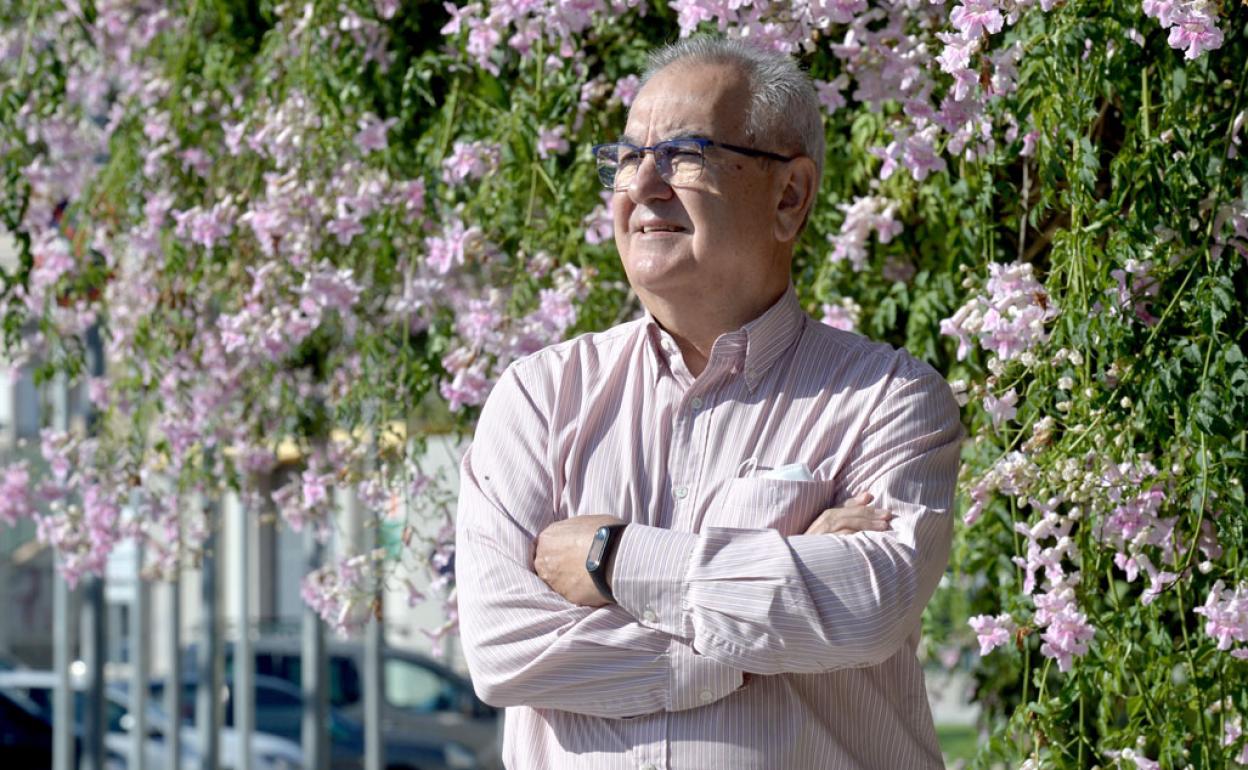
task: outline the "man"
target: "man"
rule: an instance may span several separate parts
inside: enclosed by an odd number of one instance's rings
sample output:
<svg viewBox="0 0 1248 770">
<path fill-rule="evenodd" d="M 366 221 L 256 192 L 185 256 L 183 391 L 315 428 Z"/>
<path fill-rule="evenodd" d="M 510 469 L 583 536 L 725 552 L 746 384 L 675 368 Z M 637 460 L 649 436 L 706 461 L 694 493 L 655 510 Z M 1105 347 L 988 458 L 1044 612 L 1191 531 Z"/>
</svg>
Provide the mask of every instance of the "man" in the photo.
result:
<svg viewBox="0 0 1248 770">
<path fill-rule="evenodd" d="M 645 318 L 548 348 L 509 367 L 483 408 L 474 445 L 464 459 L 458 518 L 457 578 L 464 650 L 477 690 L 490 703 L 507 706 L 504 756 L 512 769 L 931 768 L 942 766 L 916 651 L 922 611 L 946 566 L 961 425 L 949 387 L 932 369 L 899 351 L 814 322 L 799 307 L 789 280 L 792 249 L 816 195 L 824 150 L 818 107 L 810 82 L 787 57 L 756 52 L 732 41 L 696 37 L 659 52 L 631 109 L 622 141 L 595 148 L 601 178 L 612 190 L 616 244 L 631 285 L 647 310 Z"/>
</svg>

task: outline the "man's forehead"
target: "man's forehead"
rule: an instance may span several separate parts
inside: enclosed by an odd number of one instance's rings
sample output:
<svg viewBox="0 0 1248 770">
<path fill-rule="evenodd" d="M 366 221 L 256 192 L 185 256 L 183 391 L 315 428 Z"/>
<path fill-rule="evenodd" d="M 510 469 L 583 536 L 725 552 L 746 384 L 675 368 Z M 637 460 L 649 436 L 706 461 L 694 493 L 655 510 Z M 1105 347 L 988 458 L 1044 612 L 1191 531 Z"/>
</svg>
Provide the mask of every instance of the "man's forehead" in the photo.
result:
<svg viewBox="0 0 1248 770">
<path fill-rule="evenodd" d="M 721 112 L 719 103 L 725 95 L 713 91 L 699 94 L 687 91 L 675 93 L 661 91 L 640 97 L 635 101 L 629 113 L 625 134 L 622 138 L 630 143 L 650 137 L 656 140 L 691 137 L 706 137 L 713 131 L 712 123 L 721 122 L 716 120 L 716 113 Z"/>
</svg>

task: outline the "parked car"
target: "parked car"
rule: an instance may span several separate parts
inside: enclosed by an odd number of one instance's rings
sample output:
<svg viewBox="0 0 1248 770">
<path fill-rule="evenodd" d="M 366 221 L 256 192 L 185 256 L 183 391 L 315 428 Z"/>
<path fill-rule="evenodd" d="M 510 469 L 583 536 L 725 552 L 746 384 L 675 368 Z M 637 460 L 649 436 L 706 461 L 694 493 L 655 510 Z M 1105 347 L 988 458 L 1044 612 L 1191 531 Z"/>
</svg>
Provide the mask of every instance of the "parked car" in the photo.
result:
<svg viewBox="0 0 1248 770">
<path fill-rule="evenodd" d="M 0 688 L 0 754 L 4 759 L 6 766 L 35 770 L 50 769 L 53 765 L 53 729 L 51 716 L 20 692 Z M 107 750 L 105 767 L 109 770 L 123 770 L 126 766 L 124 754 L 117 751 L 118 747 L 106 740 Z M 76 760 L 80 760 L 82 748 L 81 731 L 80 725 L 75 734 L 74 751 Z"/>
<path fill-rule="evenodd" d="M 386 770 L 479 770 L 480 766 L 473 752 L 452 740 L 435 736 L 403 736 L 397 735 L 383 735 Z M 255 730 L 298 742 L 301 736 L 304 699 L 301 689 L 282 679 L 258 674 L 255 679 Z M 364 732 L 362 726 L 331 706 L 328 717 L 328 726 L 331 748 L 331 767 L 335 770 L 359 770 L 363 768 Z M 225 725 L 233 728 L 235 688 L 232 680 L 225 681 Z M 183 702 L 193 704 L 196 682 L 192 679 L 183 681 L 184 693 Z M 164 682 L 157 681 L 152 684 L 153 698 L 163 698 Z M 185 723 L 193 723 L 193 705 L 182 713 Z"/>
<path fill-rule="evenodd" d="M 482 769 L 495 770 L 502 768 L 501 755 L 502 721 L 500 711 L 477 698 L 470 681 L 439 662 L 422 654 L 385 647 L 383 651 L 382 674 L 385 691 L 382 706 L 382 732 L 386 739 L 398 738 L 451 741 L 472 751 Z M 364 720 L 363 683 L 364 650 L 360 643 L 331 642 L 327 645 L 329 702 L 349 721 L 362 725 Z M 301 684 L 301 648 L 298 639 L 268 637 L 254 640 L 252 646 L 256 674 L 281 678 L 298 688 Z M 226 671 L 233 671 L 233 644 L 225 644 Z"/>
<path fill-rule="evenodd" d="M 0 671 L 0 691 L 10 703 L 47 723 L 48 764 L 9 763 L 7 752 L 0 746 L 0 757 L 5 757 L 5 767 L 50 767 L 52 707 L 55 672 L 35 670 Z M 126 768 L 131 749 L 131 731 L 135 721 L 129 713 L 130 704 L 127 693 L 120 686 L 109 686 L 105 693 L 105 742 L 110 768 Z M 301 746 L 284 738 L 257 732 L 252 737 L 251 746 L 255 770 L 300 770 L 303 766 Z M 164 736 L 169 721 L 154 703 L 147 713 L 148 731 L 145 749 L 149 767 L 164 767 Z M 190 726 L 181 727 L 181 770 L 198 770 L 200 763 L 199 737 Z M 226 729 L 219 733 L 222 770 L 230 770 L 239 764 L 240 738 L 236 730 Z M 85 706 L 84 682 L 75 682 L 75 723 L 76 743 L 81 744 Z M 32 722 L 12 712 L 21 730 L 36 730 Z"/>
</svg>

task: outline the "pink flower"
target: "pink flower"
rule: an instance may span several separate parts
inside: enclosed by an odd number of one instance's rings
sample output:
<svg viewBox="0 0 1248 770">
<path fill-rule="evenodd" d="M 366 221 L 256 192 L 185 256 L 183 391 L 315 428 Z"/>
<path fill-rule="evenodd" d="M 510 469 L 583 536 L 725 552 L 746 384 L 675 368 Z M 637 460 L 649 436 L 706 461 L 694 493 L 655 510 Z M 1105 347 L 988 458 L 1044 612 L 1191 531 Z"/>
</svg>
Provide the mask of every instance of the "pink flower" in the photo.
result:
<svg viewBox="0 0 1248 770">
<path fill-rule="evenodd" d="M 176 222 L 175 233 L 191 242 L 211 250 L 216 243 L 232 233 L 233 227 L 229 220 L 229 213 L 223 205 L 219 204 L 209 211 L 205 211 L 198 207 L 194 207 L 185 211 L 172 211 Z"/>
<path fill-rule="evenodd" d="M 868 257 L 867 244 L 872 232 L 876 234 L 879 243 L 887 243 L 902 231 L 902 225 L 893 218 L 898 204 L 885 198 L 877 196 L 863 196 L 855 199 L 852 204 L 839 204 L 838 208 L 845 212 L 845 219 L 838 234 L 829 235 L 829 241 L 835 246 L 830 258 L 833 262 L 849 260 L 854 270 L 859 271 L 865 268 Z"/>
<path fill-rule="evenodd" d="M 316 308 L 346 312 L 352 309 L 358 301 L 363 289 L 361 285 L 354 281 L 353 271 L 349 268 L 335 270 L 326 265 L 307 276 L 299 290 L 300 294 Z"/>
<path fill-rule="evenodd" d="M 456 328 L 457 332 L 465 341 L 474 346 L 480 346 L 484 344 L 496 334 L 503 321 L 503 315 L 489 299 L 472 299 L 456 314 L 457 318 Z"/>
<path fill-rule="evenodd" d="M 1023 136 L 1023 146 L 1019 154 L 1024 157 L 1030 157 L 1034 155 L 1037 141 L 1039 138 L 1039 132 L 1034 130 L 1027 133 Z"/>
<path fill-rule="evenodd" d="M 958 359 L 963 360 L 969 351 L 971 339 L 977 338 L 982 346 L 1007 362 L 1049 339 L 1045 323 L 1056 317 L 1058 311 L 1041 284 L 1033 278 L 1031 265 L 1027 263 L 1001 264 L 994 263 L 989 266 L 990 276 L 985 288 L 988 294 L 972 298 L 951 317 L 940 321 L 941 334 L 959 337 Z"/>
<path fill-rule="evenodd" d="M 811 22 L 817 27 L 824 28 L 831 24 L 849 24 L 855 21 L 856 17 L 866 11 L 868 7 L 866 0 L 816 0 L 810 3 Z"/>
<path fill-rule="evenodd" d="M 967 39 L 959 35 L 941 32 L 936 34 L 938 38 L 946 44 L 937 59 L 941 70 L 949 74 L 955 74 L 959 72 L 971 69 L 971 58 L 979 49 L 980 41 L 979 37 Z"/>
<path fill-rule="evenodd" d="M 1061 672 L 1068 672 L 1072 666 L 1074 657 L 1087 654 L 1087 644 L 1094 636 L 1094 630 L 1087 621 L 1086 615 L 1078 611 L 1073 590 L 1067 585 L 1047 593 L 1036 595 L 1035 602 L 1038 610 L 1035 618 L 1037 625 L 1045 628 L 1042 638 L 1041 654 L 1057 661 Z"/>
<path fill-rule="evenodd" d="M 839 109 L 846 106 L 847 102 L 843 92 L 849 85 L 849 76 L 843 73 L 830 81 L 814 81 L 819 101 L 829 115 L 833 114 Z"/>
<path fill-rule="evenodd" d="M 821 322 L 831 327 L 851 332 L 857 332 L 857 324 L 861 309 L 856 302 L 847 297 L 841 299 L 840 304 L 830 304 L 826 303 L 822 305 L 822 314 Z"/>
<path fill-rule="evenodd" d="M 1015 622 L 1009 614 L 1002 614 L 997 616 L 981 615 L 970 618 L 968 623 L 977 634 L 977 639 L 980 645 L 980 655 L 983 656 L 988 654 L 998 647 L 1003 646 L 1009 643 L 1017 627 Z"/>
<path fill-rule="evenodd" d="M 398 199 L 405 213 L 405 222 L 410 223 L 424 215 L 426 188 L 423 178 L 400 183 L 397 187 Z"/>
<path fill-rule="evenodd" d="M 31 294 L 40 298 L 65 275 L 71 272 L 75 267 L 75 262 L 71 254 L 69 242 L 51 230 L 43 232 L 32 246 L 32 254 L 35 266 L 31 272 L 30 281 Z"/>
<path fill-rule="evenodd" d="M 1199 57 L 1202 53 L 1220 48 L 1225 40 L 1221 30 L 1216 26 L 1215 17 L 1199 13 L 1187 17 L 1181 22 L 1170 28 L 1167 42 L 1172 48 L 1184 49 L 1186 59 L 1193 60 Z"/>
<path fill-rule="evenodd" d="M 1212 587 L 1203 606 L 1195 608 L 1193 612 L 1206 617 L 1205 633 L 1216 640 L 1217 649 L 1224 651 L 1230 650 L 1233 644 L 1248 642 L 1248 581 L 1239 583 L 1233 590 L 1226 588 L 1224 582 L 1219 579 Z"/>
<path fill-rule="evenodd" d="M 454 351 L 443 359 L 443 365 L 452 376 L 451 381 L 443 380 L 439 386 L 439 391 L 448 404 L 449 411 L 456 412 L 466 406 L 476 406 L 484 403 L 492 385 L 489 379 L 485 376 L 483 363 L 469 352 L 461 349 Z"/>
<path fill-rule="evenodd" d="M 1203 53 L 1221 47 L 1224 41 L 1224 35 L 1217 25 L 1217 7 L 1207 0 L 1143 0 L 1142 7 L 1145 14 L 1157 19 L 1161 27 L 1169 29 L 1168 44 L 1173 48 L 1185 50 L 1185 58 L 1191 60 L 1197 58 Z"/>
<path fill-rule="evenodd" d="M 611 206 L 614 195 L 611 191 L 603 191 L 600 196 L 603 203 L 595 208 L 581 221 L 585 228 L 585 239 L 588 244 L 595 245 L 610 241 L 614 236 L 614 225 Z"/>
<path fill-rule="evenodd" d="M 351 217 L 337 217 L 330 222 L 325 228 L 335 236 L 339 244 L 344 246 L 349 245 L 355 236 L 363 233 L 364 229 L 360 222 Z"/>
<path fill-rule="evenodd" d="M 387 133 L 397 122 L 397 118 L 390 118 L 383 121 L 370 114 L 359 121 L 360 130 L 354 136 L 354 142 L 363 154 L 386 149 L 388 145 Z"/>
<path fill-rule="evenodd" d="M 451 156 L 443 161 L 443 181 L 452 186 L 468 181 L 480 178 L 497 169 L 501 155 L 501 150 L 498 146 L 482 142 L 454 142 Z"/>
<path fill-rule="evenodd" d="M 0 478 L 0 521 L 11 526 L 23 519 L 33 516 L 35 512 L 31 495 L 32 490 L 28 468 L 26 462 L 19 462 L 6 468 Z"/>
<path fill-rule="evenodd" d="M 179 155 L 182 162 L 183 170 L 192 171 L 202 177 L 206 177 L 212 166 L 212 161 L 207 154 L 201 148 L 193 147 L 182 151 Z"/>
<path fill-rule="evenodd" d="M 999 398 L 989 394 L 984 397 L 984 409 L 991 417 L 995 428 L 1000 427 L 1001 423 L 1011 420 L 1016 416 L 1017 410 L 1015 406 L 1018 400 L 1018 395 L 1012 387 Z"/>
<path fill-rule="evenodd" d="M 425 238 L 425 243 L 428 251 L 427 262 L 437 273 L 444 274 L 465 263 L 467 250 L 472 242 L 480 237 L 481 232 L 477 227 L 465 228 L 463 222 L 456 218 L 451 220 L 447 225 L 442 236 Z"/>
<path fill-rule="evenodd" d="M 612 98 L 625 107 L 629 107 L 635 98 L 640 88 L 640 80 L 638 76 L 634 75 L 629 75 L 616 82 Z"/>
<path fill-rule="evenodd" d="M 994 34 L 1001 31 L 1004 23 L 1004 17 L 991 0 L 964 0 L 963 4 L 955 7 L 950 14 L 950 22 L 962 35 L 965 40 L 971 40 L 979 38 L 985 33 Z"/>
<path fill-rule="evenodd" d="M 540 157 L 544 159 L 566 152 L 570 146 L 568 142 L 564 137 L 565 127 L 557 126 L 551 129 L 539 128 L 537 146 L 537 150 Z"/>
<path fill-rule="evenodd" d="M 540 304 L 538 312 L 538 317 L 543 326 L 556 335 L 561 335 L 576 322 L 577 314 L 575 307 L 565 293 L 552 289 L 542 289 L 540 293 Z"/>
<path fill-rule="evenodd" d="M 308 468 L 301 476 L 303 501 L 306 507 L 312 507 L 326 501 L 328 497 L 327 483 L 327 477 Z"/>
<path fill-rule="evenodd" d="M 947 169 L 945 162 L 936 152 L 933 146 L 940 128 L 935 125 L 929 125 L 916 134 L 911 136 L 907 130 L 900 128 L 896 131 L 894 140 L 884 148 L 872 148 L 871 153 L 884 160 L 880 170 L 880 180 L 887 180 L 898 167 L 898 161 L 905 165 L 915 181 L 923 181 L 930 173 Z"/>
</svg>

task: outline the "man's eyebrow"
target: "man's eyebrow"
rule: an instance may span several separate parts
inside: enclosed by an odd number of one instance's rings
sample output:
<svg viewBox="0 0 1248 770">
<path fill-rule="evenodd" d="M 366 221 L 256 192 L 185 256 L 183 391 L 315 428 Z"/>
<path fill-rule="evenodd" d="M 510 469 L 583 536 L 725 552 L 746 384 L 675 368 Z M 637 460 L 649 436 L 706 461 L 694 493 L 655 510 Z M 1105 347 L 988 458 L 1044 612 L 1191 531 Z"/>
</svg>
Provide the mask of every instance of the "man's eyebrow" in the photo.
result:
<svg viewBox="0 0 1248 770">
<path fill-rule="evenodd" d="M 669 141 L 685 139 L 708 139 L 707 135 L 703 132 L 692 130 L 684 130 L 665 137 L 659 141 Z M 642 146 L 640 141 L 625 134 L 618 139 L 619 142 L 629 144 L 635 146 Z"/>
<path fill-rule="evenodd" d="M 709 139 L 704 132 L 690 130 L 686 130 L 677 133 L 666 138 L 665 141 L 668 141 L 684 139 Z"/>
</svg>

